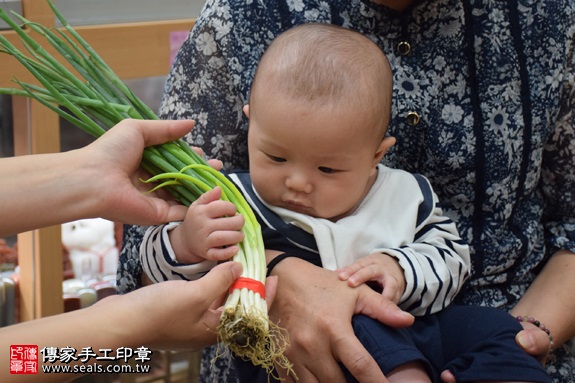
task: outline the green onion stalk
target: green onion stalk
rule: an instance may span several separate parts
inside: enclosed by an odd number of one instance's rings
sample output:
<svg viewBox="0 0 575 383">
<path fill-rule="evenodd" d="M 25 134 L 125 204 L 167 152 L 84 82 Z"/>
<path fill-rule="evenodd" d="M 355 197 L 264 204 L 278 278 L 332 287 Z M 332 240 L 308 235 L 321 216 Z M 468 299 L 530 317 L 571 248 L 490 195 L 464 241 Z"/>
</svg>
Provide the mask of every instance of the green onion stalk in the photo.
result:
<svg viewBox="0 0 575 383">
<path fill-rule="evenodd" d="M 0 9 L 0 17 L 17 33 L 25 48 L 27 54 L 19 50 L 0 34 L 0 52 L 14 57 L 37 79 L 40 85 L 26 83 L 14 79 L 20 88 L 0 88 L 0 93 L 33 98 L 74 125 L 97 138 L 125 118 L 156 120 L 158 116 L 133 93 L 90 46 L 69 24 L 52 2 L 48 0 L 50 7 L 63 26 L 59 29 L 49 28 L 31 21 L 12 11 L 12 15 L 22 24 L 17 24 L 4 10 Z M 159 183 L 151 191 L 164 187 L 181 203 L 188 206 L 205 192 L 217 187 L 222 189 L 222 199 L 234 203 L 238 212 L 245 217 L 244 233 L 246 238 L 239 244 L 239 253 L 232 259 L 243 264 L 243 274 L 236 286 L 231 289 L 224 307 L 218 331 L 219 338 L 235 355 L 262 367 L 271 373 L 275 364 L 291 371 L 291 365 L 283 354 L 287 343 L 279 328 L 269 320 L 265 298 L 266 259 L 260 227 L 251 208 L 237 188 L 221 173 L 213 168 L 182 139 L 161 145 L 149 147 L 144 150 L 141 166 L 154 176 L 144 182 Z M 23 28 L 27 28 L 45 39 L 56 51 L 63 62 L 67 62 L 79 75 L 75 74 L 48 52 Z"/>
</svg>

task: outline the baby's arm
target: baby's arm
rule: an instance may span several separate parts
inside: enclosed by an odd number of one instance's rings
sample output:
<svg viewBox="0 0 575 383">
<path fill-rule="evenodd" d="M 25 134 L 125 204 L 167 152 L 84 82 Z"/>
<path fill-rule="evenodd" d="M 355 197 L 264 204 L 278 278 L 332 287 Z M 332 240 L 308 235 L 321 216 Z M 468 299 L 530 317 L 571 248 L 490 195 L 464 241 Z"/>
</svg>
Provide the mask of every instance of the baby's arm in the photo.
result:
<svg viewBox="0 0 575 383">
<path fill-rule="evenodd" d="M 190 280 L 197 279 L 202 276 L 219 262 L 229 259 L 237 253 L 238 249 L 236 244 L 242 241 L 244 236 L 241 230 L 244 224 L 243 216 L 236 214 L 236 207 L 230 202 L 220 200 L 221 189 L 217 188 L 205 193 L 190 206 L 183 222 L 173 222 L 166 225 L 155 226 L 147 230 L 140 249 L 140 256 L 144 272 L 152 282 L 159 282 L 167 280 Z"/>
<path fill-rule="evenodd" d="M 399 302 L 399 306 L 413 315 L 425 315 L 439 311 L 451 303 L 469 275 L 470 263 L 469 248 L 459 235 L 454 222 L 444 215 L 437 198 L 428 181 L 423 176 L 417 176 L 419 186 L 422 191 L 422 200 L 419 206 L 416 225 L 412 230 L 412 240 L 406 239 L 404 244 L 398 247 L 391 248 L 382 243 L 381 247 L 373 248 L 370 253 L 381 253 L 382 259 L 389 257 L 395 258 L 402 269 L 405 282 Z M 390 270 L 386 267 L 386 273 L 390 274 Z M 362 279 L 371 279 L 363 275 Z"/>
</svg>

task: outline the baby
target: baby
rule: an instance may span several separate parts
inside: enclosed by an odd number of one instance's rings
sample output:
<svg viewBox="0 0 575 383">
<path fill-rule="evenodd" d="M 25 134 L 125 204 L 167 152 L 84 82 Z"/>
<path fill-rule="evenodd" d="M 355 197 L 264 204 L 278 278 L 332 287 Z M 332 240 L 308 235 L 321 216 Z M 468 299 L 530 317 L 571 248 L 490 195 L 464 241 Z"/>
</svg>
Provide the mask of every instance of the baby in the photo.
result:
<svg viewBox="0 0 575 383">
<path fill-rule="evenodd" d="M 498 381 L 551 382 L 542 366 L 515 344 L 515 334 L 523 328 L 511 315 L 493 308 L 450 305 L 469 273 L 469 249 L 458 234 L 454 223 L 442 213 L 438 200 L 426 178 L 381 165 L 381 160 L 396 141 L 385 134 L 391 115 L 392 73 L 385 55 L 366 37 L 353 31 L 327 24 L 306 24 L 287 31 L 274 40 L 261 59 L 252 85 L 249 104 L 243 110 L 249 118 L 248 145 L 251 171 L 228 174 L 230 179 L 239 187 L 260 220 L 269 263 L 268 273 L 286 257 L 298 257 L 339 273 L 340 278 L 352 286 L 368 283 L 406 311 L 416 316 L 413 325 L 405 329 L 391 328 L 365 316 L 354 316 L 352 323 L 357 337 L 374 358 L 390 382 L 438 382 L 447 370 L 459 381 Z M 242 238 L 243 219 L 232 204 L 219 200 L 220 191 L 216 189 L 205 194 L 190 207 L 184 221 L 148 229 L 141 249 L 142 263 L 149 278 L 156 282 L 168 279 L 197 279 L 218 262 L 233 257 Z M 244 382 L 268 382 L 264 371 L 245 362 L 235 361 L 240 378 Z"/>
</svg>

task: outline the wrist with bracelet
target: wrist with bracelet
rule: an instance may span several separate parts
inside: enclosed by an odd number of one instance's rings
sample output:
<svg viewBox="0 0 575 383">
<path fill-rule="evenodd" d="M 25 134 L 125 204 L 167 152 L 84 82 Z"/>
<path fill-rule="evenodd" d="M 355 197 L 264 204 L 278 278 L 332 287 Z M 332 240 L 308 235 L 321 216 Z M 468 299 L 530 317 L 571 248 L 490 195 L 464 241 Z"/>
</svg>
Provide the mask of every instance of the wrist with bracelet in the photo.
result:
<svg viewBox="0 0 575 383">
<path fill-rule="evenodd" d="M 534 325 L 543 331 L 548 335 L 550 343 L 550 350 L 552 351 L 554 348 L 554 341 L 550 331 L 546 326 L 539 321 L 532 317 L 528 316 L 517 316 L 515 317 L 518 322 L 525 322 L 530 323 Z"/>
</svg>

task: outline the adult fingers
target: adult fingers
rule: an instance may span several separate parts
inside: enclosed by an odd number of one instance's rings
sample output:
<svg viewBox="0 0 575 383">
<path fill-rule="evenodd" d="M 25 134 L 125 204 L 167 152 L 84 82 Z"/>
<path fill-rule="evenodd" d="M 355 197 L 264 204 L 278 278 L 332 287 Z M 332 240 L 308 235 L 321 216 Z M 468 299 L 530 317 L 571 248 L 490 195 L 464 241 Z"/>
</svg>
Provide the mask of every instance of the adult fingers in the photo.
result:
<svg viewBox="0 0 575 383">
<path fill-rule="evenodd" d="M 456 383 L 456 380 L 454 375 L 449 370 L 445 370 L 441 373 L 440 377 L 443 383 Z"/>
<path fill-rule="evenodd" d="M 189 302 L 193 307 L 197 311 L 203 312 L 202 317 L 202 326 L 210 330 L 209 332 L 215 334 L 220 321 L 221 313 L 216 308 L 221 306 L 225 299 L 224 298 L 230 287 L 241 275 L 242 271 L 242 264 L 233 261 L 219 264 L 203 277 L 197 281 L 189 282 L 190 286 L 190 294 L 197 294 L 190 297 Z M 202 301 L 194 301 L 194 297 L 196 297 L 199 290 L 202 296 Z"/>
<path fill-rule="evenodd" d="M 518 333 L 516 336 L 516 341 L 520 347 L 524 349 L 529 354 L 535 357 L 544 365 L 550 351 L 550 345 L 549 336 L 539 328 L 533 326 L 532 328 L 526 328 Z"/>
<path fill-rule="evenodd" d="M 121 216 L 114 220 L 118 220 L 128 224 L 147 225 L 157 224 L 174 221 L 179 221 L 183 220 L 187 212 L 187 207 L 181 205 L 171 204 L 160 198 L 143 194 L 136 190 L 131 197 L 129 208 Z"/>
<path fill-rule="evenodd" d="M 389 326 L 399 328 L 407 327 L 413 324 L 414 318 L 411 314 L 402 310 L 392 301 L 386 298 L 380 294 L 374 291 L 366 285 L 357 287 L 359 293 L 354 312 L 356 314 L 364 314 Z"/>
<path fill-rule="evenodd" d="M 265 299 L 267 304 L 268 310 L 270 309 L 276 294 L 278 283 L 278 277 L 276 276 L 271 276 L 266 278 L 265 284 L 266 288 L 266 295 Z"/>
<path fill-rule="evenodd" d="M 337 348 L 336 353 L 341 357 L 341 363 L 343 363 L 349 371 L 358 381 L 363 383 L 378 382 L 388 382 L 378 365 L 373 358 L 361 344 L 356 337 L 351 336 L 349 337 L 341 338 L 339 342 L 336 345 Z"/>
<path fill-rule="evenodd" d="M 168 222 L 181 221 L 184 219 L 188 209 L 186 206 L 177 204 L 169 204 L 168 202 L 167 207 L 167 211 L 165 215 L 166 219 L 161 222 Z"/>
<path fill-rule="evenodd" d="M 120 124 L 126 123 L 137 124 L 143 135 L 145 146 L 159 145 L 180 138 L 189 132 L 193 127 L 195 122 L 192 120 L 123 120 Z"/>
<path fill-rule="evenodd" d="M 211 270 L 202 278 L 194 282 L 196 285 L 193 289 L 200 289 L 208 302 L 213 302 L 223 293 L 227 291 L 234 282 L 236 280 L 240 277 L 243 268 L 240 263 L 231 261 L 219 264 Z"/>
<path fill-rule="evenodd" d="M 347 381 L 341 367 L 335 357 L 328 348 L 317 354 L 312 358 L 306 358 L 299 362 L 293 361 L 292 371 L 287 371 L 286 369 L 278 367 L 276 370 L 282 381 L 297 383 L 298 382 L 317 382 L 346 383 Z M 379 369 L 376 364 L 376 368 Z"/>
<path fill-rule="evenodd" d="M 219 160 L 215 159 L 208 159 L 207 161 L 209 165 L 215 169 L 216 170 L 221 170 L 223 166 L 223 162 Z M 199 156 L 204 157 L 204 152 L 201 148 L 197 147 L 192 147 L 192 151 L 193 149 Z"/>
<path fill-rule="evenodd" d="M 300 369 L 299 372 L 291 372 L 289 373 L 277 367 L 277 373 L 280 381 L 286 383 L 297 383 L 301 382 L 312 383 L 319 383 L 318 379 L 307 369 Z M 335 382 L 330 382 L 333 383 Z"/>
<path fill-rule="evenodd" d="M 223 168 L 223 162 L 219 160 L 215 159 L 208 159 L 207 161 L 210 166 L 219 171 Z"/>
</svg>

